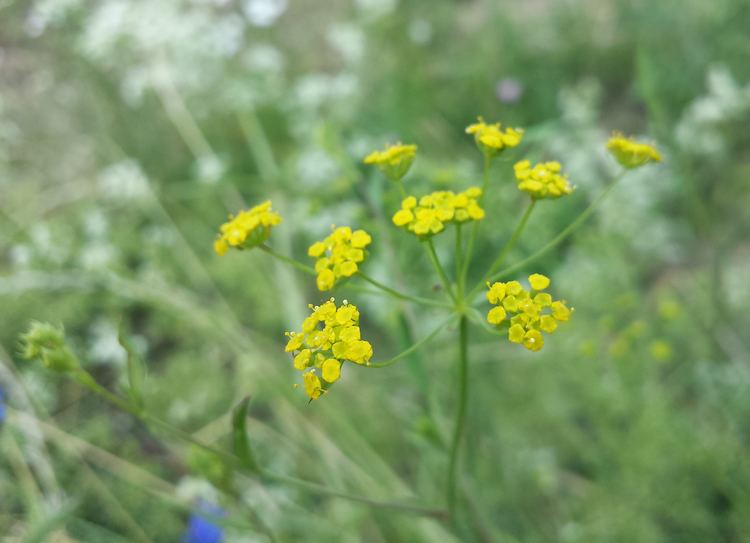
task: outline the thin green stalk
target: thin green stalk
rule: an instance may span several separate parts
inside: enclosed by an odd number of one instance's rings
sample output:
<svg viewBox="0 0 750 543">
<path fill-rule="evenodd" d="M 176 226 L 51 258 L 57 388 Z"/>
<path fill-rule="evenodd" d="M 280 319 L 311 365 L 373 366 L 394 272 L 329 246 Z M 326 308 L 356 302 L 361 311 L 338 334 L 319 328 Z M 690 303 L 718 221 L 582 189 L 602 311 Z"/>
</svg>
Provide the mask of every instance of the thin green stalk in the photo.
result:
<svg viewBox="0 0 750 543">
<path fill-rule="evenodd" d="M 466 316 L 462 314 L 459 325 L 459 367 L 458 390 L 458 407 L 451 446 L 448 472 L 447 499 L 448 508 L 451 518 L 455 517 L 458 470 L 458 458 L 464 430 L 468 395 L 468 322 Z"/>
<path fill-rule="evenodd" d="M 458 299 L 463 299 L 464 285 L 462 275 L 463 262 L 462 239 L 462 233 L 461 224 L 457 223 L 455 231 L 455 255 L 454 257 L 456 270 L 455 271 L 457 294 Z"/>
<path fill-rule="evenodd" d="M 398 186 L 399 190 L 402 200 L 407 198 L 407 194 L 401 180 L 395 182 Z"/>
<path fill-rule="evenodd" d="M 463 267 L 461 275 L 461 280 L 464 285 L 466 282 L 469 267 L 473 254 L 474 247 L 479 227 L 479 221 L 474 221 L 465 256 L 464 257 Z M 480 207 L 483 206 L 484 200 L 489 184 L 489 178 L 491 162 L 491 157 L 485 153 L 484 157 L 483 168 L 483 176 L 482 193 L 479 198 L 479 203 Z"/>
<path fill-rule="evenodd" d="M 457 300 L 452 290 L 450 282 L 439 260 L 433 244 L 432 239 L 429 238 L 423 242 L 428 252 L 432 264 L 439 276 L 443 286 L 446 292 L 455 303 Z"/>
<path fill-rule="evenodd" d="M 537 202 L 537 199 L 532 199 L 521 218 L 508 241 L 502 249 L 498 256 L 490 267 L 489 270 L 469 294 L 468 299 L 472 299 L 476 292 L 482 288 L 490 276 L 501 266 L 505 259 L 517 242 L 521 235 Z"/>
<path fill-rule="evenodd" d="M 388 360 L 381 362 L 371 362 L 365 365 L 366 367 L 381 368 L 390 366 L 415 351 L 428 342 L 444 329 L 444 327 L 452 321 L 456 317 L 452 316 L 450 318 L 441 324 L 431 333 L 418 341 L 396 356 Z"/>
<path fill-rule="evenodd" d="M 308 490 L 317 494 L 345 499 L 374 507 L 394 510 L 409 514 L 414 514 L 442 518 L 446 516 L 446 511 L 427 507 L 385 501 L 381 501 L 336 490 L 317 483 L 270 472 L 260 467 L 256 472 L 244 468 L 236 456 L 199 440 L 192 435 L 136 408 L 123 399 L 112 393 L 102 386 L 85 370 L 79 369 L 74 375 L 80 383 L 93 392 L 124 411 L 129 413 L 147 423 L 159 428 L 165 433 L 212 453 L 232 467 L 238 472 L 250 477 L 259 477 L 268 480 L 288 483 Z"/>
<path fill-rule="evenodd" d="M 329 488 L 306 480 L 279 474 L 263 471 L 261 476 L 269 481 L 283 483 L 299 487 L 315 493 L 344 499 L 355 502 L 362 503 L 375 508 L 395 510 L 403 513 L 407 513 L 437 518 L 446 518 L 447 512 L 442 509 L 409 504 L 405 503 L 380 501 L 361 496 L 335 490 Z"/>
<path fill-rule="evenodd" d="M 487 280 L 492 281 L 508 275 L 522 268 L 540 257 L 563 241 L 579 227 L 593 212 L 614 188 L 618 182 L 627 172 L 624 171 L 615 177 L 607 188 L 571 223 L 549 242 L 531 255 L 523 259 L 517 263 L 488 277 Z M 474 290 L 472 294 L 477 294 Z"/>
<path fill-rule="evenodd" d="M 266 245 L 259 245 L 258 248 L 283 262 L 288 264 L 305 273 L 312 275 L 316 275 L 315 269 L 311 267 L 301 263 L 291 258 L 285 256 L 277 252 Z"/>
<path fill-rule="evenodd" d="M 399 292 L 394 289 L 383 284 L 360 271 L 356 274 L 361 278 L 395 298 L 406 301 L 410 301 L 415 303 L 437 307 L 445 308 L 449 308 L 450 306 L 444 303 L 426 298 L 414 296 Z"/>
</svg>

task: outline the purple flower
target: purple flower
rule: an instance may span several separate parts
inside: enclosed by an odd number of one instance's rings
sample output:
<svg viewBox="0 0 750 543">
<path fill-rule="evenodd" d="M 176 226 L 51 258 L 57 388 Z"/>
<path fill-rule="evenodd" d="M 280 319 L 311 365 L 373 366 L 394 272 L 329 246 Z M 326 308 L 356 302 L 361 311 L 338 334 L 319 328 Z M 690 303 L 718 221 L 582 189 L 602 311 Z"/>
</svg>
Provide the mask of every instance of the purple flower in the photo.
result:
<svg viewBox="0 0 750 543">
<path fill-rule="evenodd" d="M 185 534 L 181 543 L 221 543 L 224 539 L 224 529 L 219 525 L 214 523 L 213 518 L 224 515 L 224 511 L 219 507 L 202 501 L 198 506 L 197 510 L 190 516 Z"/>
<path fill-rule="evenodd" d="M 521 82 L 514 78 L 503 78 L 497 83 L 495 91 L 497 99 L 501 102 L 506 103 L 516 103 L 521 99 L 524 89 Z"/>
</svg>

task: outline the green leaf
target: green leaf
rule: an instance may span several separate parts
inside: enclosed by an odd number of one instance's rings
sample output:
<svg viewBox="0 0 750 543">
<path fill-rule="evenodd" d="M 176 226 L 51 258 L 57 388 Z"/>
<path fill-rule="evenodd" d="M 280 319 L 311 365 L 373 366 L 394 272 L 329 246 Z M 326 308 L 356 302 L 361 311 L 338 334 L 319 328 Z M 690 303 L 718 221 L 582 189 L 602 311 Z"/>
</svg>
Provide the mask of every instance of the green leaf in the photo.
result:
<svg viewBox="0 0 750 543">
<path fill-rule="evenodd" d="M 252 451 L 249 438 L 247 434 L 246 421 L 249 405 L 250 397 L 245 397 L 234 409 L 232 417 L 233 452 L 238 458 L 244 468 L 258 472 L 259 468 Z"/>
<path fill-rule="evenodd" d="M 146 368 L 145 363 L 127 336 L 124 325 L 121 323 L 119 330 L 118 339 L 119 343 L 125 349 L 127 354 L 128 385 L 128 394 L 132 403 L 137 409 L 142 410 L 145 406 L 145 401 L 143 392 L 146 374 Z"/>
<path fill-rule="evenodd" d="M 64 528 L 67 523 L 73 516 L 76 510 L 80 504 L 78 499 L 73 499 L 64 504 L 59 510 L 46 516 L 38 522 L 31 525 L 23 540 L 23 543 L 43 543 L 49 540 L 49 536 L 56 531 Z"/>
</svg>

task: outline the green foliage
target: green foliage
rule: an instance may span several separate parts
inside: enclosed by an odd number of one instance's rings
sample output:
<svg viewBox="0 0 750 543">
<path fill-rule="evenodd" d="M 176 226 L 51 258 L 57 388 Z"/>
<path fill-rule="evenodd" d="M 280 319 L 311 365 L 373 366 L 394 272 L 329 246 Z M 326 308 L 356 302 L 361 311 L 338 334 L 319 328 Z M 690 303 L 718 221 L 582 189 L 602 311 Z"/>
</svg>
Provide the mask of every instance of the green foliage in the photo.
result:
<svg viewBox="0 0 750 543">
<path fill-rule="evenodd" d="M 177 541 L 195 502 L 219 502 L 227 511 L 227 541 L 273 533 L 282 541 L 386 541 L 661 542 L 742 541 L 750 530 L 748 378 L 750 187 L 749 183 L 750 66 L 746 63 L 750 14 L 743 0 L 517 2 L 405 0 L 383 1 L 292 2 L 272 25 L 258 26 L 248 2 L 13 0 L 0 2 L 0 383 L 11 409 L 0 434 L 0 531 L 12 541 L 69 536 L 84 541 Z M 533 354 L 472 326 L 469 335 L 469 385 L 462 513 L 455 528 L 436 518 L 405 515 L 307 491 L 284 482 L 244 476 L 229 490 L 223 460 L 200 454 L 79 387 L 19 358 L 17 340 L 32 320 L 65 324 L 70 351 L 107 390 L 126 390 L 155 417 L 225 451 L 253 436 L 247 463 L 376 499 L 441 504 L 456 395 L 458 326 L 451 325 L 430 344 L 383 370 L 347 369 L 334 393 L 311 404 L 290 386 L 294 369 L 283 353 L 284 331 L 299 326 L 309 302 L 323 300 L 311 279 L 255 251 L 216 257 L 211 248 L 217 226 L 238 210 L 271 197 L 285 221 L 270 238 L 280 254 L 304 255 L 309 244 L 328 235 L 330 223 L 358 225 L 374 236 L 368 273 L 423 297 L 441 289 L 419 244 L 387 222 L 401 202 L 392 184 L 360 163 L 368 152 L 392 141 L 418 142 L 420 151 L 404 182 L 410 191 L 462 190 L 482 179 L 473 140 L 461 131 L 478 116 L 527 129 L 523 143 L 494 162 L 486 216 L 467 284 L 473 285 L 493 262 L 524 211 L 511 169 L 515 160 L 561 160 L 577 192 L 559 201 L 541 203 L 505 262 L 519 262 L 555 237 L 600 194 L 614 167 L 601 146 L 614 129 L 655 139 L 664 154 L 664 166 L 632 173 L 574 235 L 504 281 L 542 272 L 577 309 L 569 325 Z M 380 360 L 393 357 L 433 331 L 444 315 L 345 287 L 340 294 L 365 308 L 362 325 Z M 452 269 L 452 240 L 435 243 L 438 256 Z M 253 413 L 242 412 L 246 395 L 253 396 Z M 141 358 L 148 361 L 148 382 L 143 384 Z"/>
</svg>

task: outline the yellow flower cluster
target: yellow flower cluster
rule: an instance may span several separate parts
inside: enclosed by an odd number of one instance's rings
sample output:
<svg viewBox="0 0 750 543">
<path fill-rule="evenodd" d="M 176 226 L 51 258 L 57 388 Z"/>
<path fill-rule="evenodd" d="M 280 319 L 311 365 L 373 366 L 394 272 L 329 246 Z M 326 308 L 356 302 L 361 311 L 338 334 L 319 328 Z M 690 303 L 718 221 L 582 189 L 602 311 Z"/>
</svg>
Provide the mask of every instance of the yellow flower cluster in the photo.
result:
<svg viewBox="0 0 750 543">
<path fill-rule="evenodd" d="M 654 146 L 636 141 L 626 137 L 621 134 L 616 133 L 610 139 L 607 144 L 607 149 L 622 166 L 627 169 L 633 169 L 651 162 L 661 162 L 662 158 L 660 153 Z"/>
<path fill-rule="evenodd" d="M 474 135 L 476 144 L 482 152 L 486 153 L 491 156 L 496 155 L 507 148 L 513 148 L 520 144 L 524 130 L 509 128 L 502 132 L 500 123 L 486 124 L 480 115 L 477 123 L 472 124 L 466 128 L 466 133 Z"/>
<path fill-rule="evenodd" d="M 219 235 L 214 244 L 214 249 L 218 255 L 224 255 L 232 247 L 243 249 L 255 247 L 264 243 L 270 234 L 272 227 L 281 223 L 282 217 L 271 209 L 271 201 L 266 201 L 248 210 L 242 211 L 233 218 L 230 214 L 229 221 L 221 225 Z"/>
<path fill-rule="evenodd" d="M 359 314 L 358 308 L 345 300 L 341 306 L 337 307 L 333 298 L 319 306 L 309 306 L 313 313 L 303 321 L 301 333 L 287 332 L 288 341 L 284 351 L 294 353 L 293 361 L 295 369 L 304 372 L 303 377 L 304 388 L 308 396 L 314 400 L 327 391 L 330 386 L 340 378 L 342 364 L 347 360 L 364 366 L 374 354 L 371 344 L 360 337 Z"/>
<path fill-rule="evenodd" d="M 567 175 L 561 173 L 561 164 L 556 161 L 535 164 L 533 168 L 529 160 L 524 160 L 515 164 L 514 168 L 518 189 L 528 194 L 534 199 L 541 199 L 545 198 L 552 199 L 573 193 L 573 188 L 567 180 Z"/>
<path fill-rule="evenodd" d="M 523 344 L 526 348 L 532 351 L 539 351 L 545 343 L 541 332 L 551 333 L 556 330 L 559 322 L 569 321 L 572 311 L 566 305 L 564 301 L 555 301 L 549 293 L 543 292 L 550 284 L 550 279 L 540 274 L 533 274 L 528 277 L 531 287 L 531 291 L 525 290 L 518 281 L 498 282 L 488 286 L 487 298 L 489 302 L 495 306 L 487 313 L 487 320 L 490 324 L 500 327 L 509 322 L 508 337 L 511 342 Z M 508 321 L 506 317 L 510 314 L 514 315 Z"/>
<path fill-rule="evenodd" d="M 357 230 L 353 232 L 349 226 L 334 228 L 332 233 L 326 238 L 311 245 L 308 250 L 308 255 L 316 259 L 315 270 L 317 274 L 317 286 L 319 290 L 324 291 L 330 290 L 339 279 L 349 277 L 358 272 L 358 264 L 364 261 L 366 254 L 365 249 L 372 241 L 371 237 L 365 230 Z"/>
<path fill-rule="evenodd" d="M 398 143 L 394 145 L 389 145 L 382 151 L 375 151 L 368 155 L 364 160 L 364 164 L 374 164 L 378 166 L 384 174 L 392 180 L 397 181 L 401 179 L 408 171 L 412 164 L 416 154 L 417 146 L 412 144 L 404 144 Z"/>
<path fill-rule="evenodd" d="M 418 236 L 430 236 L 441 232 L 445 227 L 445 223 L 462 223 L 471 220 L 480 220 L 484 218 L 486 212 L 479 206 L 478 199 L 482 193 L 481 189 L 477 187 L 472 187 L 465 191 L 457 194 L 450 191 L 438 191 L 422 197 L 418 202 L 415 196 L 410 196 L 404 199 L 400 210 L 396 212 L 392 218 L 393 223 L 397 226 L 405 228 Z"/>
</svg>

